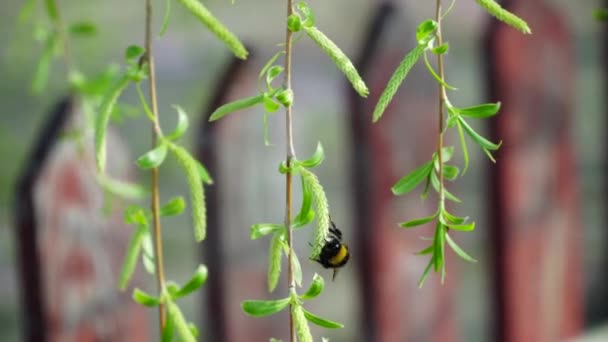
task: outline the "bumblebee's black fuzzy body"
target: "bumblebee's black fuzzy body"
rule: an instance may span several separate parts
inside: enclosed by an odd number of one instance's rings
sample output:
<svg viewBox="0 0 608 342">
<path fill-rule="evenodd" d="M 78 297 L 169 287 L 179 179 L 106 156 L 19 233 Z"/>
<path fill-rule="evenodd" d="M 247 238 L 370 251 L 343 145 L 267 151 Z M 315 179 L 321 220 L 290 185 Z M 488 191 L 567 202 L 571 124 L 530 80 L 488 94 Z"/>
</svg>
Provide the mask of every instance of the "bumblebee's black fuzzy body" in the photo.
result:
<svg viewBox="0 0 608 342">
<path fill-rule="evenodd" d="M 342 235 L 341 230 L 337 229 L 333 221 L 331 220 L 330 235 L 322 249 L 318 258 L 314 260 L 321 264 L 325 268 L 334 268 L 334 273 L 333 278 L 335 279 L 337 273 L 337 269 L 343 267 L 348 261 L 350 256 L 347 245 L 342 243 Z"/>
</svg>

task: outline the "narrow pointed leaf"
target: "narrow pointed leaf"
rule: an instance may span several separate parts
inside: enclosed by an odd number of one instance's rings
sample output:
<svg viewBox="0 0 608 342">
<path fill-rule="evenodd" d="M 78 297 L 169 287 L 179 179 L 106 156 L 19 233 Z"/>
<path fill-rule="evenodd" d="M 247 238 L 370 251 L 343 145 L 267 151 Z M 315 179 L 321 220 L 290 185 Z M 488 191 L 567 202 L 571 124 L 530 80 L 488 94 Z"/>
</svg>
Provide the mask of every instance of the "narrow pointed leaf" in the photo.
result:
<svg viewBox="0 0 608 342">
<path fill-rule="evenodd" d="M 201 180 L 204 184 L 210 185 L 214 183 L 212 178 L 210 177 L 209 173 L 205 167 L 197 160 L 195 160 L 195 161 L 197 165 L 197 171 L 199 176 Z"/>
<path fill-rule="evenodd" d="M 137 288 L 133 290 L 133 299 L 138 303 L 148 307 L 153 307 L 158 306 L 161 302 L 160 298 L 152 296 Z"/>
<path fill-rule="evenodd" d="M 167 30 L 170 18 L 171 10 L 171 2 L 174 0 L 165 0 L 166 4 L 165 5 L 165 12 L 163 20 L 159 34 L 159 36 L 163 36 Z"/>
<path fill-rule="evenodd" d="M 324 151 L 323 147 L 319 141 L 316 148 L 316 149 L 312 157 L 308 159 L 301 161 L 299 161 L 299 164 L 303 166 L 308 168 L 312 168 L 318 166 L 324 159 L 325 158 Z"/>
<path fill-rule="evenodd" d="M 175 216 L 181 214 L 185 209 L 186 205 L 185 201 L 183 197 L 179 196 L 172 199 L 160 208 L 160 216 Z"/>
<path fill-rule="evenodd" d="M 259 104 L 263 103 L 264 99 L 264 94 L 260 94 L 258 95 L 249 97 L 237 100 L 223 105 L 216 109 L 210 116 L 209 121 L 215 121 L 229 114 L 234 112 L 252 107 Z"/>
<path fill-rule="evenodd" d="M 460 256 L 463 259 L 467 261 L 472 263 L 476 263 L 478 261 L 469 255 L 463 250 L 453 241 L 449 235 L 450 234 L 446 234 L 446 240 L 448 244 L 456 254 Z"/>
<path fill-rule="evenodd" d="M 51 66 L 59 40 L 57 33 L 53 32 L 46 39 L 45 46 L 41 56 L 36 67 L 36 71 L 32 83 L 32 90 L 35 94 L 39 94 L 46 88 L 48 81 Z"/>
<path fill-rule="evenodd" d="M 173 105 L 174 109 L 177 111 L 178 115 L 178 122 L 176 127 L 172 133 L 166 136 L 167 139 L 174 140 L 179 138 L 185 133 L 189 126 L 189 121 L 188 116 L 184 110 L 179 106 L 177 105 Z"/>
<path fill-rule="evenodd" d="M 206 265 L 199 265 L 195 272 L 189 281 L 184 285 L 175 293 L 173 294 L 173 298 L 176 299 L 186 296 L 191 293 L 195 291 L 203 285 L 206 281 L 208 277 L 208 271 Z"/>
<path fill-rule="evenodd" d="M 301 299 L 308 300 L 312 299 L 316 297 L 323 291 L 324 285 L 324 279 L 320 276 L 317 274 L 315 274 L 312 281 L 310 286 L 306 292 L 306 293 L 300 296 Z"/>
<path fill-rule="evenodd" d="M 138 258 L 140 254 L 142 246 L 142 241 L 144 237 L 148 230 L 146 226 L 139 226 L 135 231 L 132 236 L 128 246 L 119 277 L 119 287 L 121 290 L 125 290 L 135 270 L 137 263 Z"/>
<path fill-rule="evenodd" d="M 437 30 L 438 24 L 437 22 L 431 19 L 427 19 L 418 25 L 416 32 L 416 38 L 419 44 L 425 46 L 434 36 L 435 31 Z"/>
<path fill-rule="evenodd" d="M 431 258 L 425 269 L 418 282 L 418 287 L 421 288 L 424 284 L 424 283 L 427 278 L 434 263 L 434 258 Z"/>
<path fill-rule="evenodd" d="M 407 175 L 400 179 L 391 189 L 394 195 L 402 195 L 407 193 L 412 190 L 427 177 L 432 170 L 433 165 L 432 161 L 424 164 L 411 172 Z"/>
<path fill-rule="evenodd" d="M 448 224 L 448 226 L 450 229 L 462 231 L 473 231 L 475 228 L 475 222 L 472 222 L 468 224 Z"/>
<path fill-rule="evenodd" d="M 272 67 L 275 62 L 278 58 L 280 56 L 286 52 L 282 50 L 281 50 L 271 57 L 261 70 L 259 74 L 258 79 L 261 80 L 264 75 L 266 75 L 267 72 L 270 67 Z"/>
<path fill-rule="evenodd" d="M 465 131 L 473 141 L 483 148 L 490 150 L 495 150 L 500 149 L 501 143 L 495 144 L 480 135 L 474 130 L 468 124 L 465 120 L 459 117 L 459 124 L 463 127 Z"/>
<path fill-rule="evenodd" d="M 250 231 L 250 239 L 255 240 L 261 237 L 272 233 L 279 232 L 284 230 L 284 225 L 276 224 L 264 223 L 260 223 L 262 224 L 255 224 L 251 226 Z"/>
<path fill-rule="evenodd" d="M 242 303 L 242 308 L 245 313 L 251 316 L 257 317 L 261 317 L 271 315 L 280 311 L 284 309 L 289 305 L 290 298 L 284 298 L 277 300 L 247 300 Z"/>
<path fill-rule="evenodd" d="M 142 169 L 150 169 L 159 167 L 162 163 L 166 157 L 168 148 L 166 144 L 160 143 L 155 149 L 151 150 L 138 158 L 136 162 L 138 166 Z"/>
<path fill-rule="evenodd" d="M 491 103 L 482 104 L 475 106 L 464 108 L 455 108 L 460 115 L 473 118 L 485 118 L 493 116 L 497 114 L 501 106 L 501 102 Z"/>
<path fill-rule="evenodd" d="M 437 217 L 437 213 L 436 213 L 431 216 L 420 218 L 405 222 L 398 224 L 402 227 L 405 228 L 409 228 L 419 226 L 427 223 L 432 221 Z"/>
<path fill-rule="evenodd" d="M 461 148 L 463 156 L 463 167 L 462 174 L 463 176 L 466 172 L 468 168 L 469 164 L 469 158 L 467 145 L 462 126 L 459 123 L 457 126 L 458 130 L 459 138 L 461 144 Z"/>
<path fill-rule="evenodd" d="M 418 255 L 424 255 L 431 254 L 434 250 L 435 246 L 433 245 L 431 245 L 413 254 Z"/>
<path fill-rule="evenodd" d="M 303 309 L 304 315 L 308 321 L 312 323 L 325 328 L 332 329 L 343 328 L 344 326 L 343 324 L 326 319 L 318 316 L 310 312 L 305 309 Z"/>
</svg>

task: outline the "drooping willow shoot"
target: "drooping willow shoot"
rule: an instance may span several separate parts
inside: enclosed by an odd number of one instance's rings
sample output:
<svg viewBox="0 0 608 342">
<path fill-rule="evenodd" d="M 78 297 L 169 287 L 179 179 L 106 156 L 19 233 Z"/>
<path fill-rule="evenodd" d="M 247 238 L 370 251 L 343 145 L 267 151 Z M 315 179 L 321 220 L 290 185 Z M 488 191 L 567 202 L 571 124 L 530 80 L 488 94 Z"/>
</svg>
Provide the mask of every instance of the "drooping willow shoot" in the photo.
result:
<svg viewBox="0 0 608 342">
<path fill-rule="evenodd" d="M 429 255 L 430 259 L 419 281 L 419 286 L 423 285 L 431 269 L 441 273 L 442 284 L 445 277 L 445 248 L 446 242 L 454 252 L 466 261 L 473 262 L 477 261 L 458 246 L 451 236 L 454 231 L 474 231 L 475 223 L 466 216 L 458 216 L 449 212 L 446 207 L 446 200 L 459 203 L 460 199 L 447 190 L 445 180 L 454 181 L 465 173 L 469 165 L 467 137 L 480 147 L 492 162 L 496 162 L 491 152 L 498 150 L 502 144 L 492 142 L 475 131 L 466 120 L 488 118 L 497 114 L 500 108 L 500 102 L 482 104 L 464 108 L 455 106 L 449 101 L 447 90 L 458 90 L 446 81 L 444 74 L 444 59 L 449 49 L 449 44 L 443 41 L 442 22 L 455 4 L 454 0 L 446 11 L 442 11 L 442 0 L 435 0 L 435 18 L 423 21 L 418 27 L 416 33 L 416 46 L 406 55 L 389 80 L 376 105 L 372 117 L 373 123 L 379 120 L 413 66 L 422 58 L 429 73 L 438 84 L 438 117 L 437 146 L 429 161 L 418 167 L 399 180 L 391 189 L 396 196 L 407 194 L 419 185 L 425 183 L 421 198 L 426 199 L 431 186 L 437 194 L 438 200 L 437 209 L 433 215 L 412 220 L 399 224 L 404 228 L 411 228 L 431 223 L 435 224 L 435 232 L 430 245 L 417 253 L 419 255 Z M 524 20 L 509 12 L 492 0 L 476 0 L 481 6 L 498 19 L 526 34 L 532 33 Z M 458 133 L 464 164 L 461 171 L 459 167 L 450 163 L 454 153 L 454 147 L 444 145 L 444 133 L 455 128 Z M 436 56 L 438 71 L 433 68 L 428 55 Z"/>
<path fill-rule="evenodd" d="M 291 88 L 291 59 L 294 44 L 300 36 L 307 35 L 328 56 L 351 83 L 353 87 L 364 98 L 369 92 L 364 82 L 350 60 L 343 51 L 316 27 L 312 10 L 305 2 L 299 2 L 295 7 L 292 0 L 288 0 L 288 6 L 286 22 L 286 39 L 282 49 L 273 55 L 262 69 L 259 75 L 261 89 L 258 94 L 225 104 L 216 109 L 210 117 L 210 121 L 218 120 L 236 111 L 260 105 L 264 107 L 264 141 L 268 144 L 267 130 L 268 122 L 268 115 L 277 111 L 283 106 L 286 114 L 286 159 L 279 165 L 279 172 L 286 176 L 285 218 L 283 223 L 265 223 L 252 225 L 250 231 L 250 239 L 257 239 L 270 234 L 268 278 L 268 288 L 271 293 L 277 286 L 281 271 L 283 255 L 287 256 L 289 296 L 278 300 L 250 300 L 243 302 L 242 307 L 245 313 L 255 317 L 268 316 L 289 308 L 290 322 L 290 341 L 313 341 L 308 322 L 327 328 L 341 328 L 342 324 L 320 317 L 306 310 L 304 306 L 305 302 L 318 296 L 323 291 L 324 279 L 316 273 L 307 291 L 302 295 L 298 295 L 297 288 L 302 286 L 302 272 L 300 263 L 293 248 L 293 230 L 302 228 L 316 220 L 316 226 L 310 259 L 317 260 L 329 236 L 330 218 L 328 199 L 318 178 L 311 170 L 324 160 L 324 151 L 320 142 L 315 152 L 309 159 L 301 160 L 296 157 L 294 145 L 292 117 L 295 96 Z M 302 191 L 301 207 L 298 214 L 292 217 L 292 180 L 294 176 L 300 176 Z M 279 87 L 272 84 L 280 75 L 284 75 L 284 82 Z M 280 57 L 284 57 L 283 65 L 275 64 Z"/>
</svg>

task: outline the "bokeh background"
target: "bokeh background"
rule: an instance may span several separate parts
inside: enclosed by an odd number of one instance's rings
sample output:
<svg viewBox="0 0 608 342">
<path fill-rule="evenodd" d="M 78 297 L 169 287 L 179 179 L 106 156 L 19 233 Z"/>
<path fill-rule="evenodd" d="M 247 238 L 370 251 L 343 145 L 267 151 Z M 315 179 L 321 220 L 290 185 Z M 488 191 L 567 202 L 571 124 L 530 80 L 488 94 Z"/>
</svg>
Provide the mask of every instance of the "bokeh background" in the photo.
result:
<svg viewBox="0 0 608 342">
<path fill-rule="evenodd" d="M 225 120 L 216 141 L 219 165 L 218 176 L 224 181 L 219 203 L 222 226 L 226 304 L 231 341 L 254 340 L 248 329 L 256 329 L 270 336 L 286 339 L 286 317 L 255 319 L 241 315 L 239 303 L 244 299 L 267 298 L 265 279 L 268 240 L 249 241 L 248 228 L 253 223 L 282 221 L 284 180 L 276 171 L 284 152 L 283 115 L 270 116 L 270 147 L 264 147 L 261 109 L 253 109 Z M 545 2 L 559 13 L 571 37 L 573 62 L 572 109 L 567 124 L 575 157 L 573 184 L 577 184 L 578 238 L 580 265 L 581 303 L 581 335 L 592 333 L 608 320 L 607 304 L 600 301 L 606 267 L 605 195 L 606 61 L 600 50 L 606 41 L 605 25 L 593 20 L 592 12 L 603 5 L 598 1 L 580 2 L 558 0 Z M 32 94 L 31 83 L 42 47 L 34 38 L 35 24 L 20 24 L 17 19 L 22 1 L 7 0 L 0 3 L 0 103 L 0 303 L 0 341 L 20 340 L 21 325 L 14 217 L 14 188 L 28 152 L 51 108 L 68 90 L 63 63 L 54 62 L 49 86 L 41 95 Z M 404 295 L 395 300 L 408 308 L 397 313 L 399 321 L 429 324 L 424 330 L 431 331 L 439 313 L 446 311 L 450 317 L 447 337 L 401 333 L 394 340 L 496 341 L 493 325 L 495 316 L 491 241 L 488 224 L 488 163 L 471 143 L 472 169 L 452 190 L 464 200 L 457 210 L 478 220 L 478 230 L 457 239 L 480 262 L 470 265 L 449 254 L 447 290 L 440 290 L 438 277 L 431 275 L 424 289 L 418 291 L 414 285 L 425 261 L 423 257 L 406 261 L 407 269 L 390 284 Z M 352 202 L 355 194 L 350 176 L 351 157 L 357 155 L 351 144 L 348 99 L 343 76 L 313 43 L 304 38 L 295 48 L 293 86 L 296 94 L 295 137 L 299 156 L 312 154 L 317 141 L 322 141 L 328 158 L 317 171 L 329 199 L 333 218 L 348 239 L 354 240 L 356 220 Z M 230 53 L 189 14 L 175 4 L 167 34 L 155 40 L 159 98 L 163 125 L 171 128 L 175 121 L 170 105 L 178 102 L 192 115 L 192 124 L 184 143 L 194 148 L 199 121 L 225 67 L 230 61 Z M 112 63 L 121 64 L 124 49 L 130 44 L 143 44 L 143 1 L 84 1 L 58 0 L 64 21 L 93 20 L 99 27 L 96 37 L 72 41 L 74 59 L 84 74 L 96 74 Z M 460 0 L 444 25 L 444 36 L 451 44 L 446 66 L 447 78 L 461 89 L 449 95 L 457 103 L 475 103 L 487 100 L 488 88 L 482 39 L 492 19 L 473 1 Z M 257 72 L 284 39 L 284 2 L 265 0 L 247 1 L 207 0 L 208 8 L 252 48 L 253 58 L 230 92 L 230 99 L 255 94 Z M 315 313 L 346 323 L 347 329 L 328 332 L 314 328 L 315 336 L 327 336 L 336 341 L 362 341 L 361 319 L 377 319 L 363 311 L 360 274 L 357 267 L 359 252 L 355 246 L 350 265 L 341 271 L 336 282 L 328 282 L 322 298 L 310 306 Z M 380 1 L 358 0 L 310 1 L 318 27 L 335 41 L 349 56 L 358 56 L 373 13 Z M 379 53 L 386 56 L 370 68 L 388 74 L 412 45 L 416 23 L 434 14 L 431 2 L 395 0 L 396 11 L 381 40 Z M 206 243 L 194 245 L 187 215 L 165 221 L 166 268 L 170 278 L 183 281 L 198 264 Z M 415 68 L 400 94 L 411 94 L 419 101 L 411 105 L 404 100 L 389 115 L 407 117 L 433 113 L 435 86 L 421 65 Z M 150 135 L 147 120 L 141 115 L 113 126 L 125 161 L 131 160 L 148 149 Z M 386 175 L 388 185 L 416 165 L 415 157 L 408 157 L 409 150 L 430 151 L 434 145 L 415 144 L 421 119 L 401 119 L 402 135 L 415 137 L 406 145 L 402 139 L 390 149 L 402 159 L 394 161 L 395 174 Z M 416 198 L 393 200 L 390 216 L 368 226 L 373 235 L 377 224 L 390 226 L 426 211 Z M 166 199 L 187 192 L 186 183 L 177 164 L 169 162 L 161 171 L 162 197 Z M 303 261 L 305 284 L 318 271 L 329 281 L 332 273 L 304 260 L 312 232 L 297 232 L 296 249 Z M 205 295 L 182 303 L 187 315 L 200 323 L 203 331 L 217 319 L 205 311 Z M 145 184 L 150 179 L 127 164 L 125 173 Z M 119 102 L 137 106 L 136 93 L 130 89 Z M 155 0 L 157 29 L 161 21 L 165 2 Z M 153 310 L 149 310 L 147 322 L 152 339 L 156 322 Z M 402 239 L 415 239 L 423 233 L 396 231 Z M 384 281 L 387 270 L 364 276 Z M 450 307 L 443 308 L 438 293 L 446 293 Z M 401 256 L 384 252 L 389 265 Z M 40 7 L 33 21 L 46 22 Z M 283 280 L 277 295 L 285 294 Z M 381 75 L 371 85 L 380 84 Z"/>
</svg>

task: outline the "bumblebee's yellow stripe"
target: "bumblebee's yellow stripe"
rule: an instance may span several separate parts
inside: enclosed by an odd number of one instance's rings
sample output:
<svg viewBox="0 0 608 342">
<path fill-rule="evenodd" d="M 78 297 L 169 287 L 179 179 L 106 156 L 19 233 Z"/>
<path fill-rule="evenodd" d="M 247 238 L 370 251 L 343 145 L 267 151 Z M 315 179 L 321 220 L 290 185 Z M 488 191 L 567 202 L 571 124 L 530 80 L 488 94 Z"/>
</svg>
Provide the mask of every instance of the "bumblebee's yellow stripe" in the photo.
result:
<svg viewBox="0 0 608 342">
<path fill-rule="evenodd" d="M 339 252 L 334 256 L 329 259 L 329 263 L 332 265 L 338 265 L 347 257 L 348 253 L 348 248 L 341 244 Z"/>
</svg>

